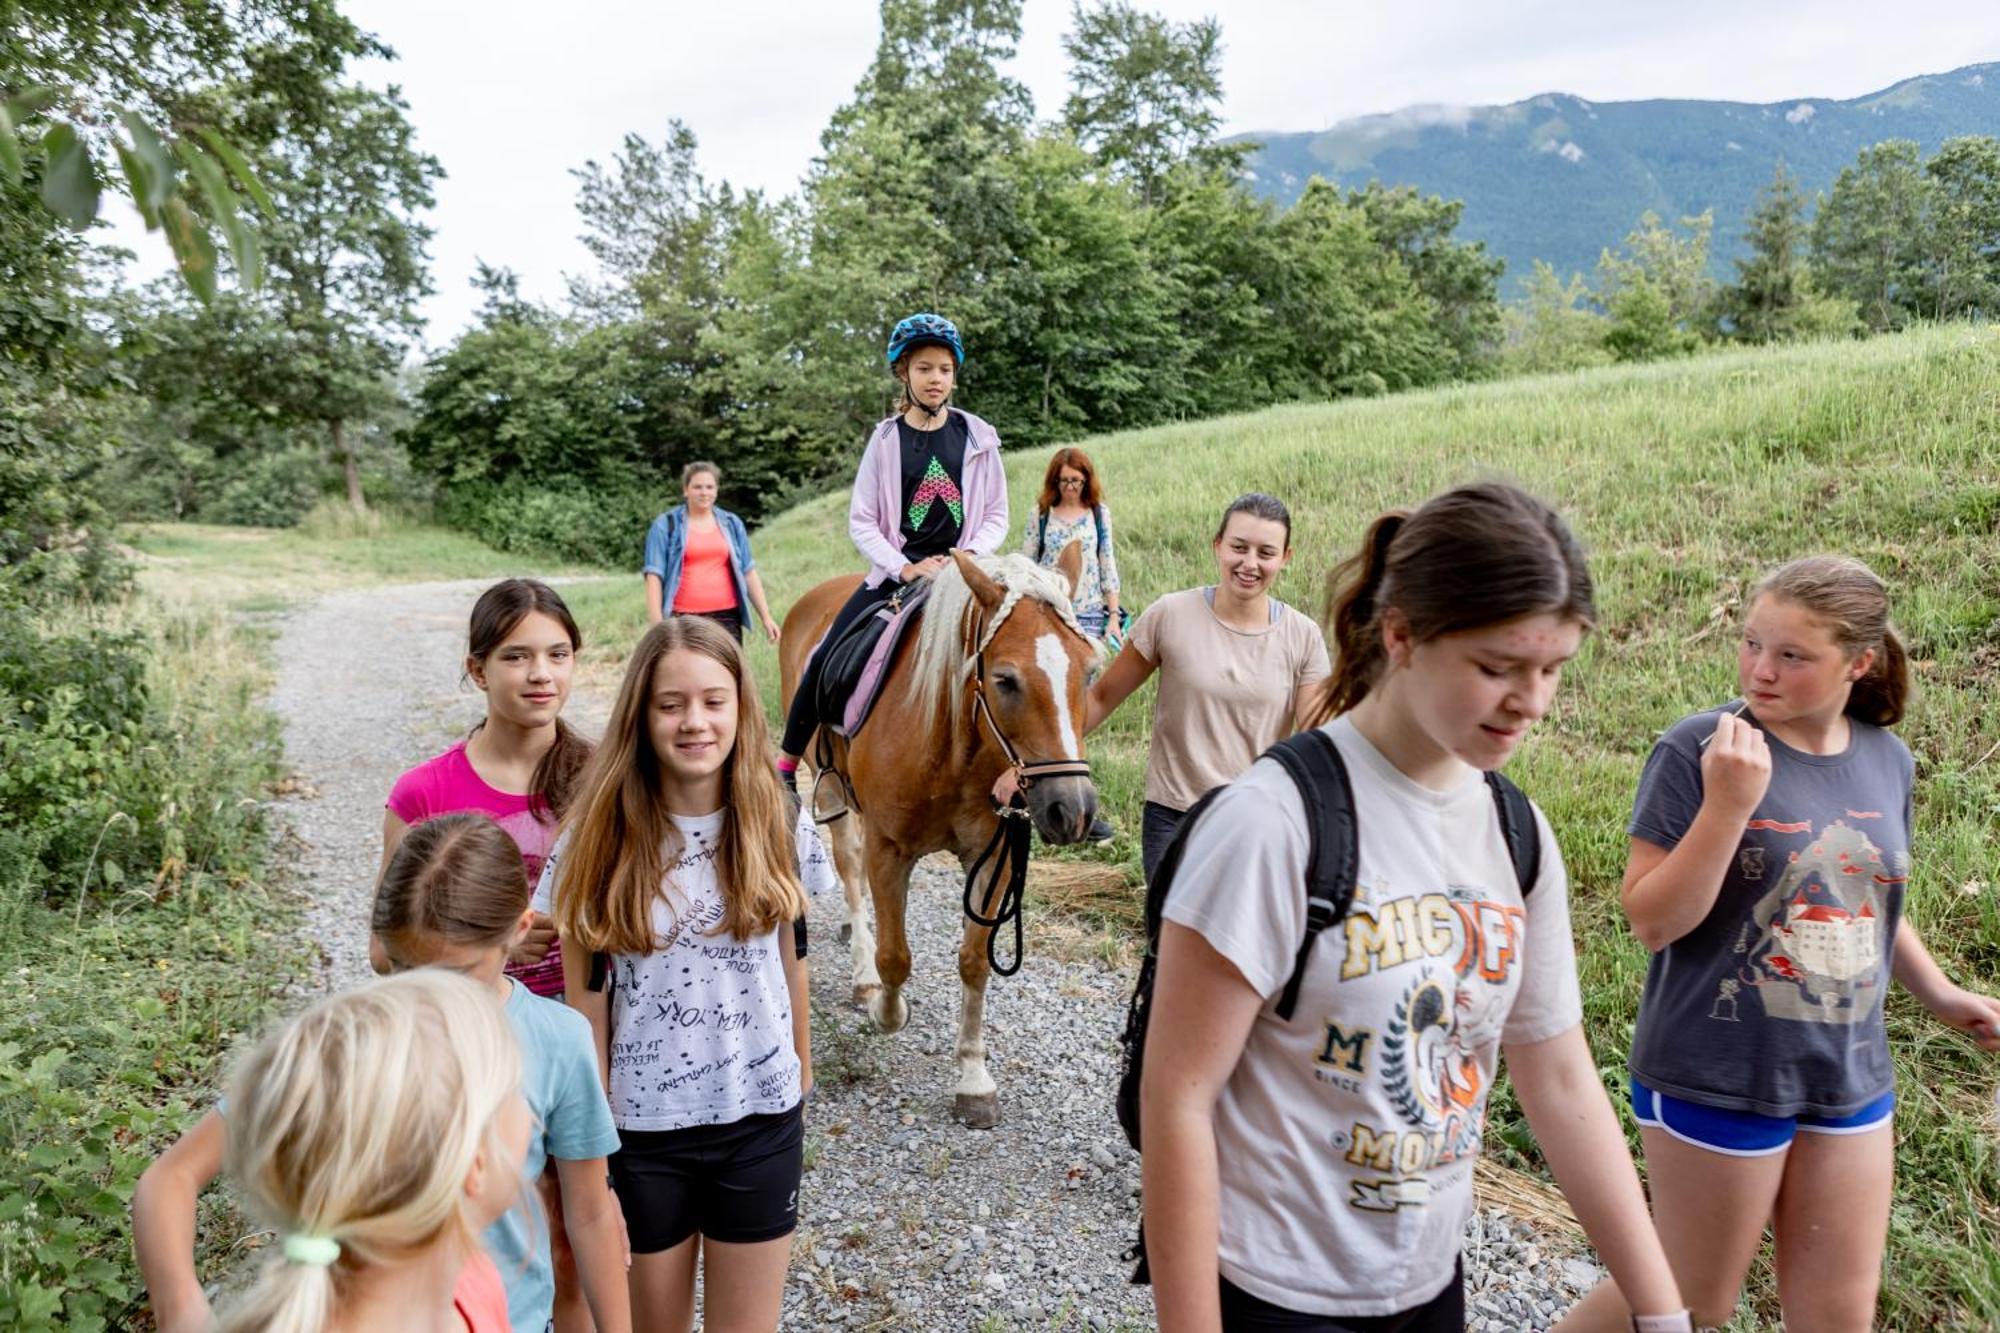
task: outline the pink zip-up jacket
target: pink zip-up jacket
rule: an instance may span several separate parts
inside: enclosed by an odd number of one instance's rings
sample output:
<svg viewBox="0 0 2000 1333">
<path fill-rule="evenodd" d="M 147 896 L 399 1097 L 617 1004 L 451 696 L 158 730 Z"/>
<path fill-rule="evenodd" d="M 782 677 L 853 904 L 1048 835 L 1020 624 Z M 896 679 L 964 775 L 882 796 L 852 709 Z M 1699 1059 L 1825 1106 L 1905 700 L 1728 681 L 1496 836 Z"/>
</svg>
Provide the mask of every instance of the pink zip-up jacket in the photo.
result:
<svg viewBox="0 0 2000 1333">
<path fill-rule="evenodd" d="M 881 421 L 869 437 L 850 498 L 850 537 L 871 566 L 865 585 L 872 588 L 897 577 L 907 561 L 901 552 L 902 485 L 897 416 Z M 1007 487 L 997 431 L 981 417 L 953 408 L 967 423 L 969 436 L 960 484 L 965 514 L 960 545 L 973 553 L 988 555 L 996 553 L 1009 534 Z"/>
</svg>

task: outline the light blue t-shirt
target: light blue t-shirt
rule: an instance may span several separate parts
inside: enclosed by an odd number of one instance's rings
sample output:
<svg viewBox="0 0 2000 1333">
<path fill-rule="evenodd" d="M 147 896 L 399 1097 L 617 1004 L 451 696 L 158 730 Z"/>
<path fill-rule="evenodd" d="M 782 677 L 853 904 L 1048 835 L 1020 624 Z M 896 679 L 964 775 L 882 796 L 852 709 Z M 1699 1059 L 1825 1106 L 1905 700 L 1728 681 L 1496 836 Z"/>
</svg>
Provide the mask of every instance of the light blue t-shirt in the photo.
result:
<svg viewBox="0 0 2000 1333">
<path fill-rule="evenodd" d="M 549 1159 L 577 1161 L 610 1156 L 620 1144 L 601 1082 L 588 1019 L 554 1000 L 538 997 L 515 981 L 503 1010 L 521 1047 L 524 1096 L 541 1130 L 529 1138 L 521 1203 L 489 1227 L 482 1238 L 506 1285 L 510 1323 L 517 1333 L 543 1333 L 551 1327 L 554 1287 L 547 1227 L 539 1206 L 538 1182 Z"/>
</svg>

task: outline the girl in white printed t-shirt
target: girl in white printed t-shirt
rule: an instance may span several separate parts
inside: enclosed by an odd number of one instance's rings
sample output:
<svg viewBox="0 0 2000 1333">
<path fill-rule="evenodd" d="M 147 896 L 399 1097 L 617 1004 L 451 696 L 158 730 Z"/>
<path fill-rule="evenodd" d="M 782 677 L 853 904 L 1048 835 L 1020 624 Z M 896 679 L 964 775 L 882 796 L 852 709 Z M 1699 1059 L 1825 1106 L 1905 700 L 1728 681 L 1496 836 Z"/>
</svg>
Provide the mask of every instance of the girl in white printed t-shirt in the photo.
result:
<svg viewBox="0 0 2000 1333">
<path fill-rule="evenodd" d="M 811 1084 L 806 969 L 792 926 L 805 914 L 806 892 L 831 878 L 828 861 L 809 822 L 788 826 L 785 798 L 770 762 L 764 715 L 737 641 L 711 620 L 680 616 L 655 625 L 634 650 L 602 740 L 580 784 L 569 826 L 544 868 L 536 906 L 550 903 L 563 946 L 567 1000 L 592 1022 L 621 1147 L 610 1159 L 611 1180 L 625 1215 L 633 1258 L 629 1277 L 634 1328 L 684 1331 L 692 1325 L 697 1263 L 703 1275 L 705 1328 L 732 1333 L 777 1328 L 803 1165 L 803 1099 Z"/>
<path fill-rule="evenodd" d="M 1141 1092 L 1145 1238 L 1162 1332 L 1460 1333 L 1465 1324 L 1460 1247 L 1497 1059 L 1503 1046 L 1518 1099 L 1576 1215 L 1649 1331 L 1691 1328 L 1584 1035 L 1560 852 L 1539 812 L 1540 874 L 1524 899 L 1483 770 L 1499 769 L 1550 704 L 1560 673 L 1594 618 L 1589 572 L 1568 527 L 1546 506 L 1512 486 L 1484 483 L 1438 495 L 1413 514 L 1385 514 L 1331 583 L 1337 664 L 1314 710 L 1350 774 L 1358 849 L 1357 886 L 1346 918 L 1317 935 L 1289 1022 L 1274 1012 L 1305 933 L 1308 834 L 1304 802 L 1283 767 L 1265 758 L 1221 793 L 1191 829 L 1166 902 Z"/>
</svg>

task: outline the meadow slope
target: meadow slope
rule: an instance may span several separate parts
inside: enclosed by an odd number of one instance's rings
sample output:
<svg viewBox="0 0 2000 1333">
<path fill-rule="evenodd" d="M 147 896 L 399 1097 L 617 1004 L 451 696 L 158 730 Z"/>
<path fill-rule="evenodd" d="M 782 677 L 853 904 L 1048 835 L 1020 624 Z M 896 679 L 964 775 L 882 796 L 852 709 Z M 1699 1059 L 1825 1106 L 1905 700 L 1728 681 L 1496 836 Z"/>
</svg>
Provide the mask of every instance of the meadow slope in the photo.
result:
<svg viewBox="0 0 2000 1333">
<path fill-rule="evenodd" d="M 1208 541 L 1218 512 L 1238 491 L 1267 489 L 1294 507 L 1296 556 L 1280 595 L 1317 614 L 1325 577 L 1377 512 L 1468 477 L 1511 476 L 1551 498 L 1570 515 L 1591 549 L 1603 623 L 1568 676 L 1557 707 L 1511 768 L 1552 818 L 1570 867 L 1590 1026 L 1608 1086 L 1619 1086 L 1646 958 L 1616 909 L 1629 800 L 1652 738 L 1675 718 L 1733 693 L 1733 640 L 1745 589 L 1762 567 L 1797 554 L 1828 549 L 1863 557 L 1887 578 L 1922 691 L 1901 732 L 1918 758 L 1918 830 L 1909 912 L 1956 976 L 1970 984 L 2000 985 L 2000 900 L 1994 889 L 2000 767 L 2000 332 L 1951 327 L 1856 343 L 1781 348 L 1327 405 L 1302 405 L 1087 440 L 1113 505 L 1129 606 L 1212 577 Z M 1901 1065 L 1901 1166 L 1881 1324 L 1884 1328 L 2000 1326 L 2000 1193 L 1991 1110 L 1995 1067 L 1897 993 L 1890 1001 L 1891 1030 Z M 842 494 L 794 508 L 755 534 L 757 557 L 778 609 L 815 581 L 852 564 Z M 1091 756 L 1116 820 L 1136 832 L 1150 690 L 1091 739 Z M 577 610 L 607 648 L 629 641 L 639 627 L 637 581 L 578 591 Z M 1016 527 L 1034 498 L 1048 450 L 1008 457 Z M 1533 1145 L 1505 1096 L 1495 1106 L 1494 1142 L 1532 1162 Z M 775 653 L 757 651 L 758 667 L 773 698 Z M 1123 842 L 1105 855 L 1136 869 L 1136 848 Z"/>
</svg>

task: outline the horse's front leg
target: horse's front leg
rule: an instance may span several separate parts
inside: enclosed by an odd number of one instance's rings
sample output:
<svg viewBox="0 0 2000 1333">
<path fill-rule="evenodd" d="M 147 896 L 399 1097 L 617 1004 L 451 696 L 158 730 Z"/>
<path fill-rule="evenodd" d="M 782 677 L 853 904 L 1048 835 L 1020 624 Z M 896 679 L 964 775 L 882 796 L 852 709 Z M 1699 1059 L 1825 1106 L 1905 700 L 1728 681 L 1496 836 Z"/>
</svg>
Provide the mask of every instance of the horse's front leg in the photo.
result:
<svg viewBox="0 0 2000 1333">
<path fill-rule="evenodd" d="M 870 1016 L 881 1031 L 894 1034 L 907 1023 L 908 1007 L 902 993 L 909 975 L 911 962 L 904 917 L 909 877 L 915 859 L 871 829 L 863 836 L 866 881 L 874 907 L 877 937 L 874 950 L 874 961 L 879 983 L 869 1002 Z"/>
<path fill-rule="evenodd" d="M 984 1034 L 984 1004 L 991 971 L 987 947 L 993 930 L 968 918 L 964 922 L 957 964 L 961 981 L 961 1011 L 956 1046 L 958 1077 L 954 1092 L 954 1118 L 974 1129 L 989 1129 L 999 1124 L 1000 1112 L 996 1084 L 986 1066 L 986 1044 Z M 990 917 L 997 903 L 995 894 L 982 906 L 982 914 Z"/>
<path fill-rule="evenodd" d="M 846 916 L 840 928 L 840 939 L 850 950 L 853 1004 L 866 1008 L 882 987 L 876 961 L 876 937 L 870 922 L 867 901 L 869 885 L 863 852 L 862 816 L 851 811 L 825 828 L 842 884 Z"/>
</svg>

